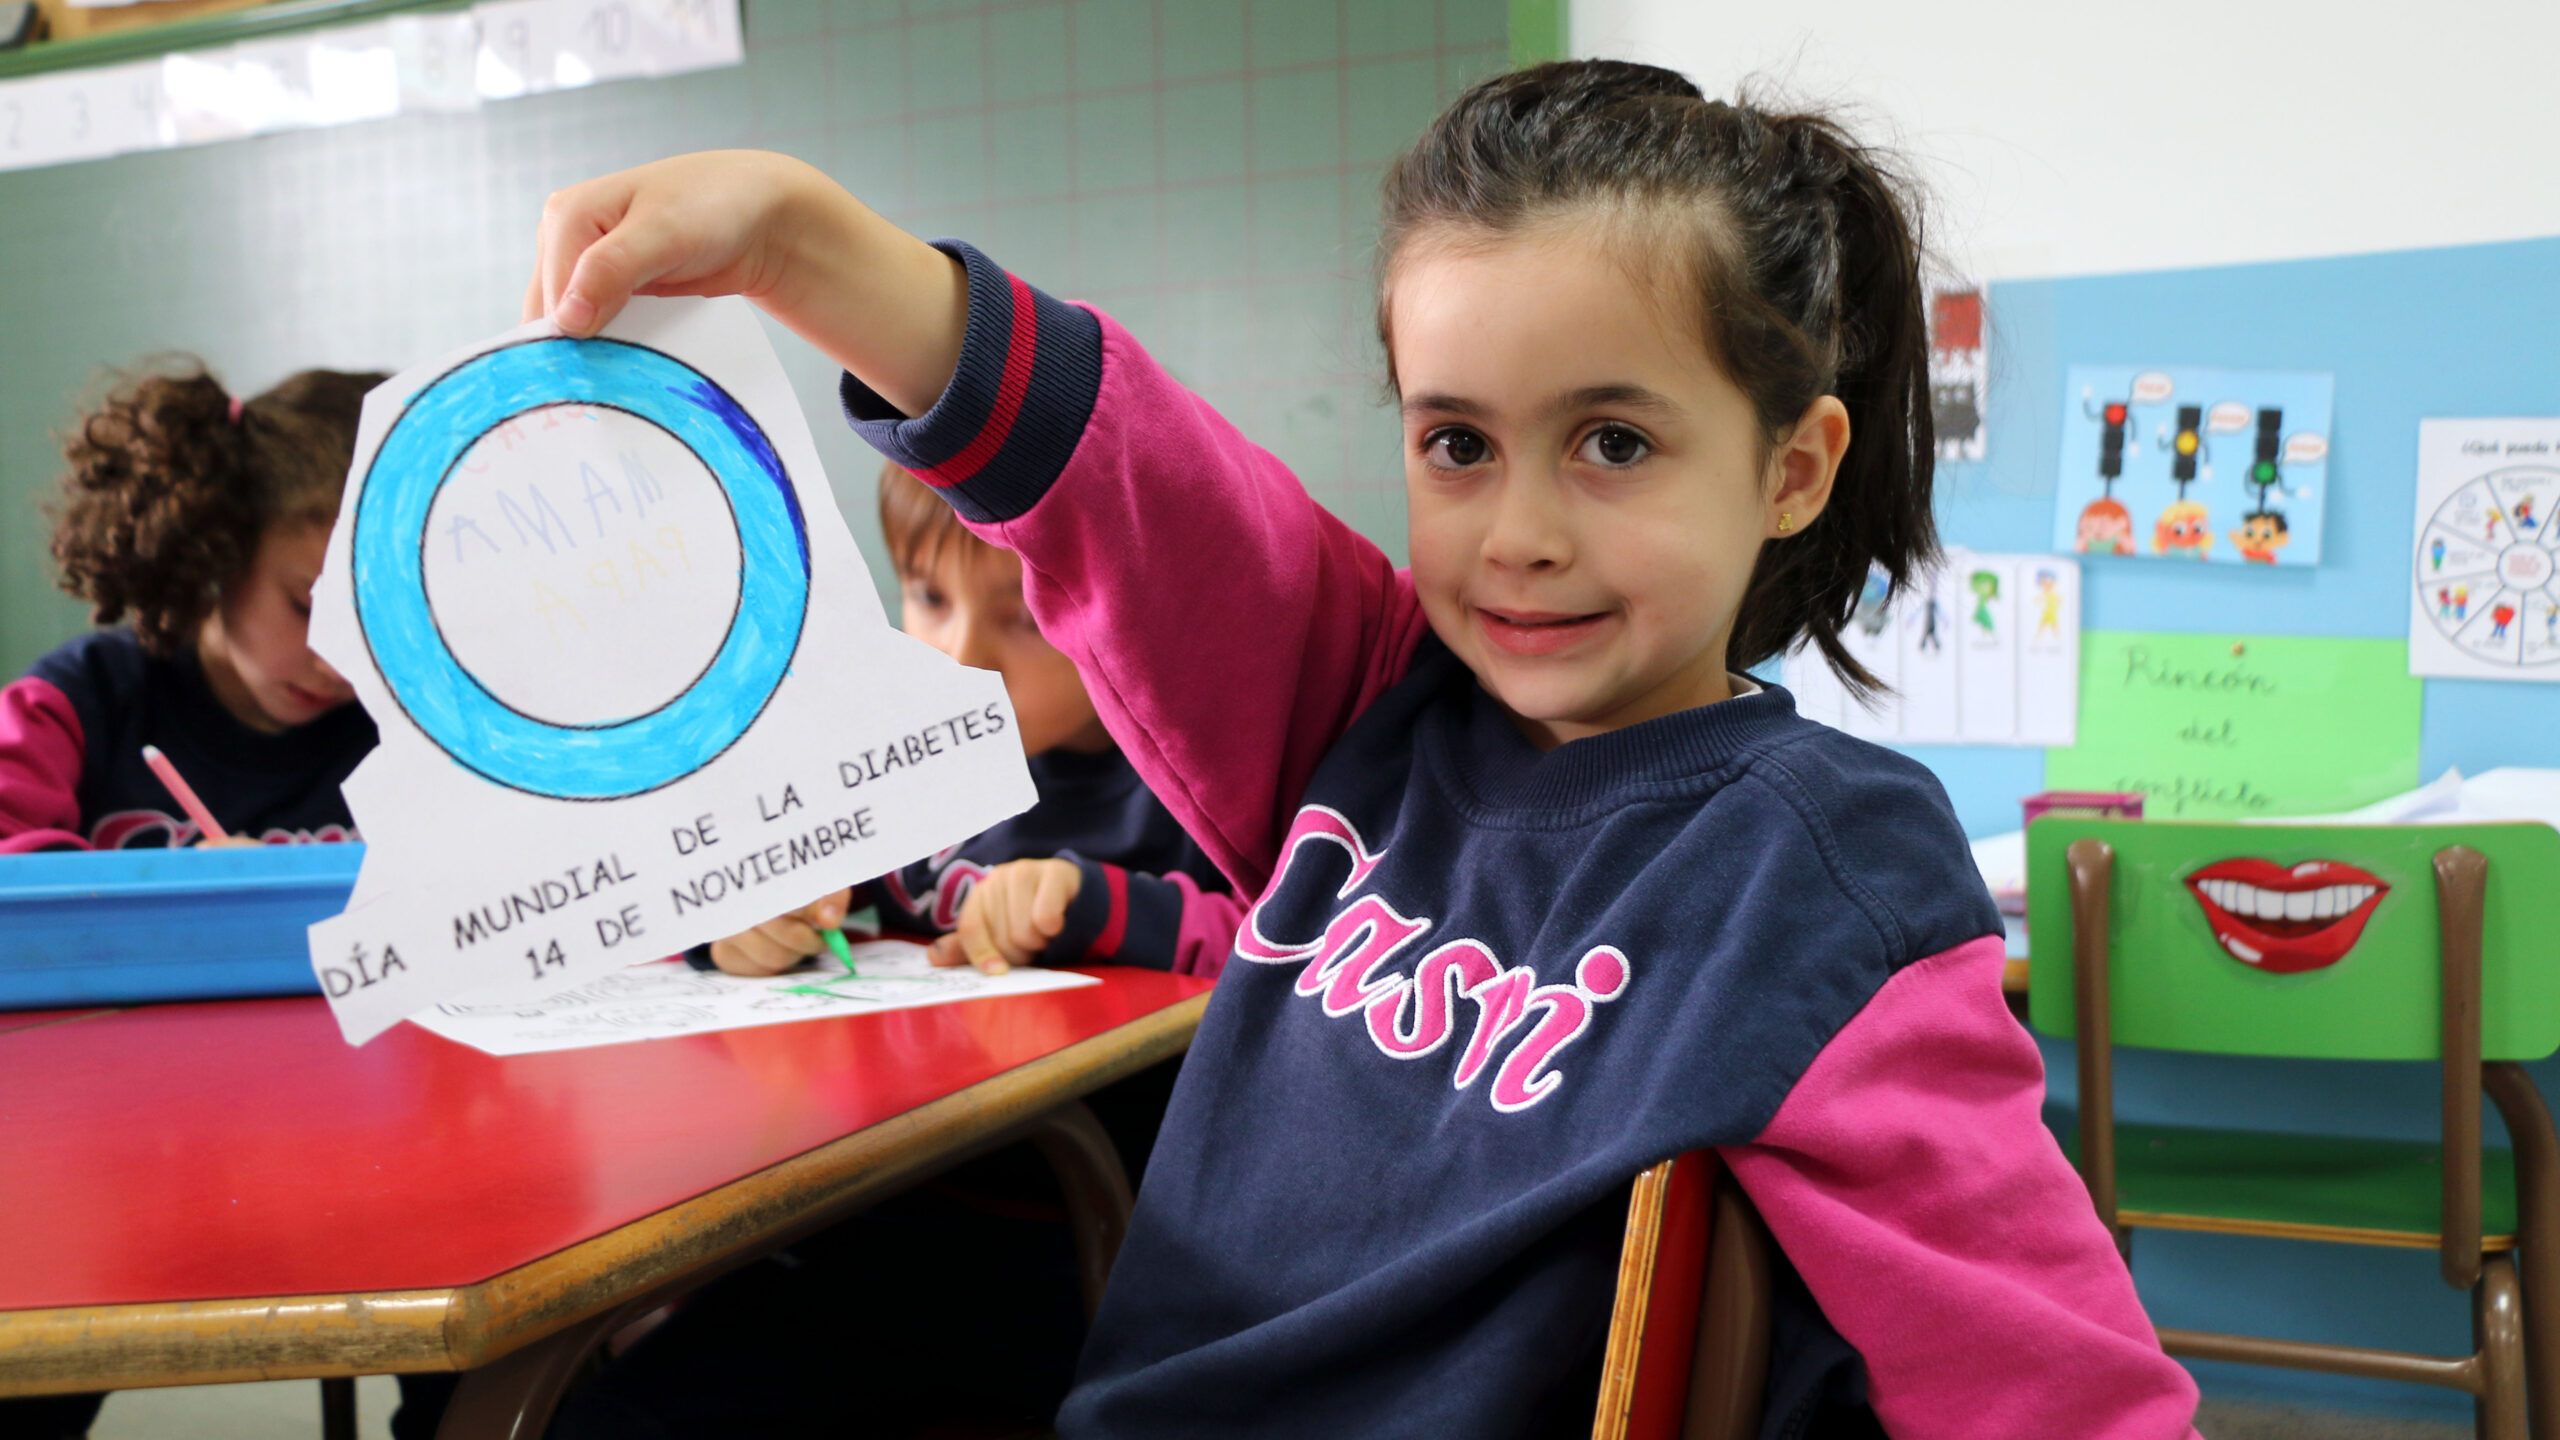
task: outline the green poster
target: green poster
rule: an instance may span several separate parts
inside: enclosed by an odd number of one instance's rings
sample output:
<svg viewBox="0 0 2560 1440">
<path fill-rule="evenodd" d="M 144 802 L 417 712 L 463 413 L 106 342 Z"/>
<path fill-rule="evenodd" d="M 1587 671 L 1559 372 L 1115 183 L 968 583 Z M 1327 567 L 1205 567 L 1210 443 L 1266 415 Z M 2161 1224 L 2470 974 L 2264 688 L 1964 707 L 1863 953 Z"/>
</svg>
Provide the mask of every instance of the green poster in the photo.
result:
<svg viewBox="0 0 2560 1440">
<path fill-rule="evenodd" d="M 2046 781 L 2049 788 L 2132 791 L 2145 794 L 2145 818 L 2222 819 L 2326 813 L 2355 808 L 2417 785 L 2423 684 L 2408 673 L 2406 641 L 2089 631 L 2083 635 L 2078 745 L 2048 750 Z"/>
</svg>

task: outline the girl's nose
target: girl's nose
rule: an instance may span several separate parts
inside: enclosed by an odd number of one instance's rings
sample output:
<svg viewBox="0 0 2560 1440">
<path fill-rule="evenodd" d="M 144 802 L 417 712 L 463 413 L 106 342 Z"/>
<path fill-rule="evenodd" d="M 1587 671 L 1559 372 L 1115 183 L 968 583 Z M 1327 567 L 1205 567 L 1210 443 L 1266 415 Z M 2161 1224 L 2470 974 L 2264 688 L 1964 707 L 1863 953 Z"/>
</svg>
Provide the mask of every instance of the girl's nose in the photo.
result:
<svg viewBox="0 0 2560 1440">
<path fill-rule="evenodd" d="M 1513 570 L 1558 569 L 1572 558 L 1573 546 L 1554 475 L 1515 468 L 1501 480 L 1490 499 L 1492 512 L 1481 547 L 1483 558 L 1492 564 Z"/>
</svg>

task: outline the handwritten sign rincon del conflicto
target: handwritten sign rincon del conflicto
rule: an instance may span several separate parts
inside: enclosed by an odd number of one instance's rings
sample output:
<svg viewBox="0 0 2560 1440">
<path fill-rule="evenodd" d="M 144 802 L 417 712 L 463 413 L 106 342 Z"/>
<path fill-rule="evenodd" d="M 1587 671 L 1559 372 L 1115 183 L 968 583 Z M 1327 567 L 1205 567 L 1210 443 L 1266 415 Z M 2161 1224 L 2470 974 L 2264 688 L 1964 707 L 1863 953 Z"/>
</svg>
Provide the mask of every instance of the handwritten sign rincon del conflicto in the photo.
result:
<svg viewBox="0 0 2560 1440">
<path fill-rule="evenodd" d="M 2172 819 L 2228 819 L 2316 814 L 2356 808 L 2417 784 L 2423 685 L 2407 673 L 2404 641 L 2091 631 L 2083 635 L 2079 744 L 2048 751 L 2046 782 L 2052 788 L 2140 791 L 2147 817 Z"/>
</svg>

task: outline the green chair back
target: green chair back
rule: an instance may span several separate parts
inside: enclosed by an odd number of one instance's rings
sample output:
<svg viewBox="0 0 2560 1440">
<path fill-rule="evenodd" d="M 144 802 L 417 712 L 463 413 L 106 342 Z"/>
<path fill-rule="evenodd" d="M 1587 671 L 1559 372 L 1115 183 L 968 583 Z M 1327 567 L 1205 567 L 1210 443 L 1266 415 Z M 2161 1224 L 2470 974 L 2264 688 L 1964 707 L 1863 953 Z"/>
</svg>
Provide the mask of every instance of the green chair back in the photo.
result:
<svg viewBox="0 0 2560 1440">
<path fill-rule="evenodd" d="M 2488 857 L 2482 974 L 2483 1059 L 2531 1061 L 2560 1050 L 2560 833 L 2540 823 L 2301 827 L 2053 817 L 2038 820 L 2027 832 L 2031 1026 L 2068 1039 L 2075 1026 L 2072 914 L 2065 854 L 2073 841 L 2093 836 L 2112 847 L 2110 1007 L 2113 1043 L 2176 1050 L 2298 1058 L 2424 1060 L 2442 1056 L 2442 993 L 2434 855 L 2447 846 L 2468 845 Z"/>
</svg>

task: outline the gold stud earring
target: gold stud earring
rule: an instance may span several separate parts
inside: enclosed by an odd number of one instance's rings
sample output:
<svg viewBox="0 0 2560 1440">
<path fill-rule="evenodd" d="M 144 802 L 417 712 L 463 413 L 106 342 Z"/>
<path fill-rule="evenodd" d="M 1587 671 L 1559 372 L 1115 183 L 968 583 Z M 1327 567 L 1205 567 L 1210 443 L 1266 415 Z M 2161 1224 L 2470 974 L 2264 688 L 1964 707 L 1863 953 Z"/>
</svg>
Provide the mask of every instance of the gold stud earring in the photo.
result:
<svg viewBox="0 0 2560 1440">
<path fill-rule="evenodd" d="M 1786 533 L 1791 527 L 1791 512 L 1782 511 L 1779 517 L 1777 528 L 1780 533 Z"/>
</svg>

